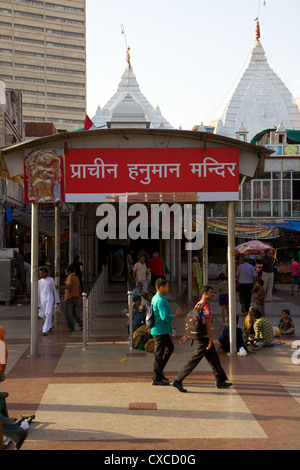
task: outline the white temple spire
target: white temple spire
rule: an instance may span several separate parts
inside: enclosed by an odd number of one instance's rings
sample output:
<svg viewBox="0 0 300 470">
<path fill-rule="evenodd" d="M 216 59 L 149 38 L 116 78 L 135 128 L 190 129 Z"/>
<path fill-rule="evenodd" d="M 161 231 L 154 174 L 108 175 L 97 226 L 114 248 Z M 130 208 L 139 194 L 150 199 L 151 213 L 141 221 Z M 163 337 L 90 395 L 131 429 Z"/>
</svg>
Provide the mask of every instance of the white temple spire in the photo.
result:
<svg viewBox="0 0 300 470">
<path fill-rule="evenodd" d="M 167 120 L 163 116 L 158 105 L 155 109 L 148 101 L 141 91 L 132 67 L 129 53 L 130 49 L 127 44 L 124 27 L 125 26 L 121 25 L 121 31 L 124 36 L 126 48 L 126 57 L 127 65 L 123 73 L 116 92 L 110 99 L 103 108 L 98 108 L 93 118 L 93 122 L 97 128 L 113 127 L 132 128 L 152 128 L 156 129 L 160 128 L 171 129 L 173 128 Z"/>
<path fill-rule="evenodd" d="M 248 138 L 249 142 L 259 131 L 269 128 L 276 128 L 281 120 L 286 129 L 300 129 L 300 112 L 291 93 L 285 85 L 268 64 L 268 61 L 260 40 L 260 29 L 257 17 L 256 36 L 254 45 L 247 65 L 223 112 L 223 113 L 216 126 L 215 133 L 227 136 L 232 138 L 236 138 L 236 131 L 242 122 L 249 133 Z"/>
</svg>

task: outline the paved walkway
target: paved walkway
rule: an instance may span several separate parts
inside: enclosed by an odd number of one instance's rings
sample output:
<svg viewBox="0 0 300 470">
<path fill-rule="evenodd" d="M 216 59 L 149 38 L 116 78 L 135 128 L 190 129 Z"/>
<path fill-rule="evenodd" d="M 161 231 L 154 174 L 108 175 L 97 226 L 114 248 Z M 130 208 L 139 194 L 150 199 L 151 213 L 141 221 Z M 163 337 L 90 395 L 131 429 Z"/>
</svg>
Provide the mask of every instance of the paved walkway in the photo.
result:
<svg viewBox="0 0 300 470">
<path fill-rule="evenodd" d="M 63 316 L 52 333 L 45 337 L 38 333 L 38 357 L 29 357 L 30 322 L 30 303 L 0 307 L 0 324 L 5 328 L 9 354 L 6 380 L 0 388 L 10 394 L 7 401 L 10 417 L 35 414 L 36 418 L 31 426 L 22 450 L 59 449 L 154 450 L 241 449 L 300 449 L 299 433 L 300 417 L 300 363 L 300 300 L 300 296 L 290 296 L 290 286 L 279 284 L 272 303 L 266 304 L 266 315 L 276 325 L 283 308 L 289 308 L 296 327 L 296 335 L 283 338 L 284 344 L 271 348 L 266 348 L 246 357 L 220 355 L 223 367 L 234 386 L 228 390 L 215 389 L 213 376 L 205 358 L 184 383 L 189 393 L 182 394 L 172 387 L 155 387 L 151 385 L 153 354 L 129 349 L 126 321 L 123 311 L 127 306 L 126 284 L 109 284 L 97 313 L 87 350 L 82 350 L 82 333 L 78 330 L 73 333 L 68 332 Z M 177 342 L 184 332 L 184 319 L 179 317 L 174 323 L 177 331 L 174 353 L 166 367 L 166 375 L 172 380 L 191 354 L 190 344 L 181 345 Z M 217 296 L 212 303 L 213 319 L 213 336 L 216 341 L 222 329 Z M 171 309 L 174 313 L 178 304 L 170 294 Z M 298 339 L 299 355 L 292 344 Z"/>
</svg>

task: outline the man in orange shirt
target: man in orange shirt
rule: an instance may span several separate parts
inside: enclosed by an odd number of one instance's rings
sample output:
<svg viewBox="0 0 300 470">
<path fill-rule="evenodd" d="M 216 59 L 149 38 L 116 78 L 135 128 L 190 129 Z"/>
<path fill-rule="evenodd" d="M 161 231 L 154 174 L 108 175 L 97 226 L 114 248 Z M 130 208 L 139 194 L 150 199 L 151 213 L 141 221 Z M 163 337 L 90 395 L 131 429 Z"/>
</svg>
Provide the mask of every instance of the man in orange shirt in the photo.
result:
<svg viewBox="0 0 300 470">
<path fill-rule="evenodd" d="M 74 331 L 74 320 L 76 321 L 80 329 L 82 329 L 82 321 L 77 312 L 77 308 L 78 300 L 81 296 L 82 292 L 81 291 L 80 281 L 73 271 L 73 267 L 69 266 L 65 269 L 65 273 L 67 276 L 65 283 L 65 286 L 61 287 L 65 289 L 65 312 L 67 323 L 68 328 L 70 331 Z"/>
</svg>

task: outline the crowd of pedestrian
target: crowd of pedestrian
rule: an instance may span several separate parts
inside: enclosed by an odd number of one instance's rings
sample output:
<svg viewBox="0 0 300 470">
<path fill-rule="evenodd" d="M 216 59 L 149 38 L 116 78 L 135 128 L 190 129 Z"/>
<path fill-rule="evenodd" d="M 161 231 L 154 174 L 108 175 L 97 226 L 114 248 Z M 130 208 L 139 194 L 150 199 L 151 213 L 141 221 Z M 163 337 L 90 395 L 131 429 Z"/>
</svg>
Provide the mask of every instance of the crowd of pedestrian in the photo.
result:
<svg viewBox="0 0 300 470">
<path fill-rule="evenodd" d="M 152 348 L 147 350 L 153 352 L 152 386 L 171 385 L 182 393 L 188 392 L 183 383 L 186 377 L 195 369 L 202 359 L 206 359 L 213 373 L 216 388 L 228 388 L 232 386 L 220 362 L 219 353 L 230 351 L 230 333 L 228 323 L 228 283 L 225 273 L 219 273 L 216 291 L 219 295 L 219 303 L 223 324 L 223 328 L 216 347 L 212 338 L 211 328 L 212 314 L 210 304 L 215 294 L 214 288 L 209 285 L 202 286 L 202 276 L 200 264 L 197 257 L 193 257 L 193 297 L 196 301 L 193 312 L 198 312 L 202 325 L 194 339 L 195 346 L 191 357 L 179 371 L 172 383 L 165 375 L 165 368 L 174 350 L 172 334 L 172 322 L 182 314 L 179 308 L 172 314 L 168 299 L 169 283 L 166 277 L 168 269 L 163 259 L 156 250 L 151 258 L 144 249 L 137 254 L 137 262 L 133 261 L 133 251 L 129 252 L 126 259 L 128 274 L 132 280 L 133 291 L 132 318 L 135 332 L 142 327 L 147 340 L 151 339 Z M 256 271 L 248 256 L 244 256 L 236 272 L 241 311 L 245 316 L 242 327 L 238 327 L 239 315 L 236 319 L 236 340 L 237 352 L 242 350 L 247 354 L 252 353 L 255 348 L 272 346 L 274 338 L 274 328 L 265 313 L 265 301 L 272 302 L 274 258 L 268 250 L 262 258 L 262 268 L 261 275 Z M 53 320 L 54 308 L 60 304 L 59 289 L 64 289 L 66 326 L 70 331 L 74 331 L 75 323 L 81 330 L 82 324 L 79 310 L 83 285 L 82 280 L 83 266 L 77 256 L 72 264 L 65 269 L 65 285 L 56 285 L 46 266 L 41 267 L 39 271 L 40 277 L 38 284 L 38 301 L 39 315 L 44 321 L 42 329 L 43 336 L 47 336 L 53 329 Z M 13 423 L 9 419 L 6 402 L 9 393 L 0 391 L 0 444 L 2 441 L 1 432 L 10 439 L 19 449 L 27 435 L 26 426 Z M 281 335 L 292 335 L 295 331 L 295 326 L 289 310 L 284 308 L 276 328 Z M 4 330 L 0 325 L 0 386 L 4 382 L 8 355 Z M 297 258 L 292 264 L 292 288 L 297 282 L 300 266 Z M 154 315 L 153 325 L 150 329 L 146 328 L 146 316 L 151 310 Z M 141 344 L 139 335 L 136 343 Z M 185 342 L 187 335 L 180 342 Z"/>
<path fill-rule="evenodd" d="M 274 339 L 275 330 L 265 313 L 265 302 L 272 302 L 272 292 L 274 285 L 273 275 L 275 260 L 270 250 L 266 250 L 265 255 L 259 258 L 261 270 L 255 268 L 255 257 L 243 256 L 237 267 L 236 274 L 237 286 L 243 319 L 243 324 L 239 327 L 239 315 L 236 319 L 236 345 L 238 353 L 245 355 L 258 351 L 260 347 L 272 346 Z M 179 316 L 180 312 L 171 313 L 167 298 L 167 294 L 169 287 L 166 277 L 166 267 L 162 259 L 156 251 L 151 258 L 142 250 L 139 254 L 137 263 L 133 263 L 132 252 L 130 254 L 130 263 L 133 280 L 135 288 L 133 292 L 134 300 L 134 316 L 139 322 L 134 322 L 134 326 L 145 322 L 147 306 L 142 312 L 142 293 L 154 287 L 156 293 L 151 301 L 154 311 L 155 319 L 157 323 L 151 330 L 154 341 L 153 385 L 167 385 L 171 382 L 164 376 L 164 369 L 172 354 L 174 349 L 171 333 L 173 320 Z M 223 328 L 216 349 L 211 338 L 211 312 L 209 304 L 215 293 L 211 286 L 202 286 L 202 274 L 200 264 L 197 257 L 193 257 L 193 279 L 192 286 L 195 305 L 194 309 L 201 311 L 204 320 L 207 324 L 205 338 L 197 338 L 194 352 L 191 358 L 178 374 L 172 385 L 182 392 L 187 392 L 183 385 L 184 380 L 205 356 L 211 367 L 216 380 L 216 386 L 226 388 L 231 386 L 219 361 L 218 353 L 230 351 L 228 281 L 225 273 L 219 273 L 216 291 L 219 295 L 218 301 L 222 318 Z M 284 308 L 277 328 L 280 334 L 293 334 L 295 330 L 293 321 L 288 310 Z M 294 270 L 299 267 L 294 264 Z"/>
<path fill-rule="evenodd" d="M 274 289 L 274 268 L 277 262 L 269 249 L 265 251 L 264 257 L 260 257 L 261 266 L 260 270 L 254 268 L 250 263 L 250 259 L 247 255 L 243 257 L 242 262 L 239 266 L 236 272 L 237 280 L 237 286 L 241 307 L 241 312 L 246 313 L 242 329 L 245 344 L 253 345 L 255 347 L 264 347 L 273 345 L 274 335 L 287 335 L 294 334 L 295 328 L 292 318 L 288 309 L 282 309 L 281 317 L 277 326 L 272 326 L 270 320 L 266 317 L 265 308 L 265 302 L 272 302 L 272 293 Z M 291 261 L 291 277 L 292 289 L 291 294 L 294 295 L 294 287 L 299 281 L 299 274 L 300 266 L 297 257 Z M 255 306 L 249 306 L 255 302 Z"/>
</svg>

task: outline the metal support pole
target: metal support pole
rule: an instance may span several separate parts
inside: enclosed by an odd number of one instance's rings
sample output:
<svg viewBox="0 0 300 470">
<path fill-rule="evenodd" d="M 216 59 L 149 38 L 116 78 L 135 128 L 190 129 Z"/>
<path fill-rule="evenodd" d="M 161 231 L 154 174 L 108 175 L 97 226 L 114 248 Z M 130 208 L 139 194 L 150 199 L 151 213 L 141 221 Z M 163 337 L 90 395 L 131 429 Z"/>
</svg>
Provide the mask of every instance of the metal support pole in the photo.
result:
<svg viewBox="0 0 300 470">
<path fill-rule="evenodd" d="M 55 283 L 58 287 L 60 284 L 60 258 L 61 260 L 60 253 L 60 224 L 61 206 L 59 205 L 55 205 L 55 250 L 54 269 L 54 273 Z M 55 323 L 59 323 L 59 310 L 56 310 L 55 315 Z"/>
<path fill-rule="evenodd" d="M 38 348 L 37 335 L 38 321 L 37 317 L 38 311 L 38 247 L 39 243 L 38 230 L 38 216 L 39 208 L 38 203 L 33 203 L 31 207 L 31 274 L 31 325 L 30 348 L 30 357 L 38 356 Z"/>
<path fill-rule="evenodd" d="M 87 339 L 88 321 L 88 317 L 87 298 L 87 293 L 82 293 L 83 301 L 83 348 L 81 349 L 86 350 L 87 350 Z"/>
<path fill-rule="evenodd" d="M 188 301 L 191 302 L 192 300 L 192 252 L 191 250 L 187 250 L 187 269 L 188 273 L 187 277 L 188 285 Z"/>
<path fill-rule="evenodd" d="M 202 274 L 203 278 L 203 285 L 207 285 L 208 283 L 208 241 L 207 220 L 207 210 L 204 205 L 204 227 L 203 248 L 203 253 L 202 257 L 203 265 L 203 270 Z"/>
<path fill-rule="evenodd" d="M 171 240 L 167 239 L 165 241 L 165 258 L 166 264 L 169 269 L 170 273 L 172 271 L 171 258 Z M 171 280 L 171 278 L 172 272 L 170 275 L 166 274 L 166 278 L 169 280 Z M 169 278 L 167 277 L 170 276 Z"/>
<path fill-rule="evenodd" d="M 74 209 L 72 209 L 69 213 L 69 262 L 70 266 L 73 262 L 74 258 Z"/>
<path fill-rule="evenodd" d="M 133 350 L 133 323 L 132 304 L 132 292 L 130 291 L 128 291 L 128 303 L 129 321 L 129 333 L 130 345 L 129 349 L 132 350 Z"/>
<path fill-rule="evenodd" d="M 181 250 L 181 239 L 177 240 L 178 246 L 177 244 L 178 254 L 178 292 L 181 293 L 182 285 L 182 267 Z"/>
<path fill-rule="evenodd" d="M 171 280 L 175 280 L 176 278 L 176 263 L 177 259 L 176 254 L 176 239 L 172 238 L 171 238 L 170 242 L 171 254 L 171 261 L 170 259 L 171 265 L 170 269 L 171 271 Z"/>
<path fill-rule="evenodd" d="M 235 273 L 235 254 L 234 250 L 235 246 L 235 203 L 232 201 L 227 203 L 228 230 L 228 274 L 229 296 L 229 326 L 230 348 L 230 353 L 233 354 L 237 353 L 236 348 L 236 296 Z"/>
</svg>

